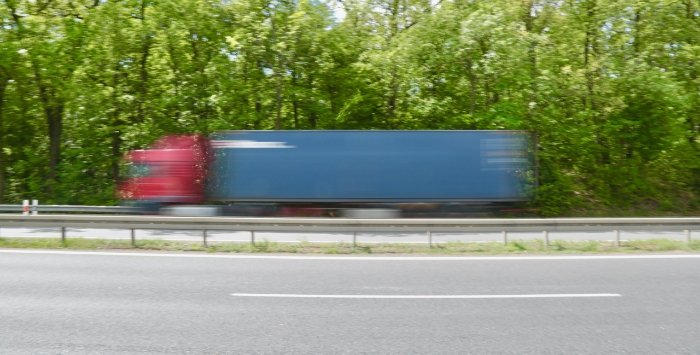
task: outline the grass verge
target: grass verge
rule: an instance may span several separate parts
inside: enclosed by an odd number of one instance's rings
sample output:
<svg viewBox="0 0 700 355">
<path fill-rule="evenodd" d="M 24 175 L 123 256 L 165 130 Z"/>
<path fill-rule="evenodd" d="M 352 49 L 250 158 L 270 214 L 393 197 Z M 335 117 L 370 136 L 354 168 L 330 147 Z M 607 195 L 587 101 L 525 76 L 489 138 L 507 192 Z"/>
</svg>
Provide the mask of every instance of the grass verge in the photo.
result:
<svg viewBox="0 0 700 355">
<path fill-rule="evenodd" d="M 422 244 L 411 244 L 389 243 L 371 244 L 359 243 L 355 249 L 351 243 L 314 243 L 303 241 L 299 243 L 281 243 L 264 240 L 252 245 L 248 243 L 211 243 L 206 247 L 200 243 L 157 240 L 139 240 L 137 246 L 132 246 L 129 240 L 117 240 L 68 238 L 64 244 L 60 239 L 36 238 L 0 238 L 0 248 L 31 248 L 54 249 L 174 251 L 221 253 L 262 253 L 317 254 L 422 254 L 445 255 L 493 255 L 516 254 L 568 254 L 637 253 L 679 251 L 684 252 L 700 252 L 700 240 L 693 240 L 690 244 L 680 241 L 662 239 L 629 241 L 621 242 L 618 248 L 612 242 L 592 241 L 550 241 L 549 247 L 544 246 L 542 240 L 513 240 L 507 246 L 497 242 L 483 243 L 448 242 L 435 245 L 431 248 Z"/>
</svg>

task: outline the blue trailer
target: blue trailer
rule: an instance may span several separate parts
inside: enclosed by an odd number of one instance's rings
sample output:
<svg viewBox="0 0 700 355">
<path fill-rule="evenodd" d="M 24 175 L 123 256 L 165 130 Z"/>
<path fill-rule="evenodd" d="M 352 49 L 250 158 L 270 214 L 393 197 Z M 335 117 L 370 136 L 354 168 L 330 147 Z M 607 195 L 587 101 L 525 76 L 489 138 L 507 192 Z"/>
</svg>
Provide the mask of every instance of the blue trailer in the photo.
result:
<svg viewBox="0 0 700 355">
<path fill-rule="evenodd" d="M 208 201 L 258 203 L 448 203 L 524 201 L 529 199 L 533 178 L 531 133 L 526 131 L 362 131 L 221 131 L 210 135 L 214 155 L 208 187 Z"/>
</svg>

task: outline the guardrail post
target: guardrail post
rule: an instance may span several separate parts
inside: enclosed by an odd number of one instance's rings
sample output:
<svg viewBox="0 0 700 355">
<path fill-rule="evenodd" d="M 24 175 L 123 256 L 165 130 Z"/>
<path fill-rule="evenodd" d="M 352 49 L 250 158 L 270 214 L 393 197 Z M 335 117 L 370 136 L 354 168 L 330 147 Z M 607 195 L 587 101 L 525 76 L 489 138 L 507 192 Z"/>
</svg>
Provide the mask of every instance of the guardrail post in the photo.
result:
<svg viewBox="0 0 700 355">
<path fill-rule="evenodd" d="M 548 248 L 549 244 L 548 231 L 543 231 L 543 235 L 544 245 L 545 248 Z"/>
<path fill-rule="evenodd" d="M 29 200 L 23 200 L 23 210 L 22 215 L 29 215 Z"/>
<path fill-rule="evenodd" d="M 66 227 L 61 226 L 61 240 L 64 245 L 66 242 Z"/>
<path fill-rule="evenodd" d="M 202 230 L 203 243 L 204 247 L 207 247 L 207 230 L 205 229 Z"/>
<path fill-rule="evenodd" d="M 255 231 L 251 231 L 251 243 L 254 247 L 255 245 Z"/>
<path fill-rule="evenodd" d="M 132 246 L 136 246 L 135 239 L 135 229 L 133 228 L 130 229 L 131 238 L 131 242 Z"/>
<path fill-rule="evenodd" d="M 503 245 L 507 245 L 508 242 L 507 237 L 507 231 L 502 231 L 503 243 Z"/>
<path fill-rule="evenodd" d="M 31 214 L 34 215 L 38 215 L 38 200 L 32 200 L 32 203 L 33 209 Z"/>
<path fill-rule="evenodd" d="M 429 248 L 432 248 L 432 235 L 431 231 L 429 231 L 427 232 L 428 236 L 428 240 Z"/>
<path fill-rule="evenodd" d="M 686 230 L 684 231 L 687 244 L 690 244 L 691 242 L 691 232 L 690 230 Z"/>
<path fill-rule="evenodd" d="M 620 231 L 618 230 L 614 230 L 615 236 L 615 247 L 619 247 L 620 245 Z"/>
<path fill-rule="evenodd" d="M 356 248 L 356 233 L 357 232 L 353 231 L 353 248 Z"/>
</svg>

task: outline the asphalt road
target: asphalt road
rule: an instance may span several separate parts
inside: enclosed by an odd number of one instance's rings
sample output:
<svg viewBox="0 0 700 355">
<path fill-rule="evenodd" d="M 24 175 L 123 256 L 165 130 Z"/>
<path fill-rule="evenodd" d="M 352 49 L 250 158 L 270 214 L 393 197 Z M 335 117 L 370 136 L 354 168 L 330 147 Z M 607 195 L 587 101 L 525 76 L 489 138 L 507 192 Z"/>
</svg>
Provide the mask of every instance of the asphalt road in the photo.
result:
<svg viewBox="0 0 700 355">
<path fill-rule="evenodd" d="M 76 252 L 37 254 L 0 251 L 0 354 L 451 354 L 700 354 L 700 258 L 589 259 L 584 257 L 557 258 L 545 257 L 450 258 L 328 257 L 246 258 L 205 254 L 169 254 L 162 256 Z M 446 297 L 496 297 L 494 298 L 439 298 Z M 348 298 L 380 296 L 390 298 Z"/>
<path fill-rule="evenodd" d="M 260 241 L 264 239 L 275 242 L 293 243 L 302 241 L 317 242 L 352 242 L 352 233 L 287 232 L 256 232 L 256 240 Z M 382 232 L 384 233 L 357 233 L 357 243 L 383 243 L 387 242 L 408 243 L 428 243 L 427 233 Z M 157 239 L 181 241 L 202 241 L 202 232 L 195 230 L 137 230 L 136 239 Z M 101 239 L 131 239 L 130 231 L 123 229 L 103 229 L 67 228 L 67 237 L 72 238 Z M 433 242 L 440 243 L 455 241 L 468 242 L 502 242 L 501 232 L 496 233 L 433 233 Z M 0 237 L 29 238 L 60 238 L 60 228 L 29 228 L 1 227 L 0 232 Z M 621 240 L 639 240 L 662 239 L 685 240 L 684 231 L 621 231 Z M 593 232 L 549 232 L 549 240 L 614 240 L 614 235 L 612 231 Z M 249 242 L 251 237 L 250 232 L 244 231 L 208 231 L 207 237 L 210 242 Z M 508 234 L 509 240 L 530 240 L 543 238 L 542 232 L 512 232 Z M 700 238 L 700 231 L 693 231 L 694 238 Z"/>
</svg>

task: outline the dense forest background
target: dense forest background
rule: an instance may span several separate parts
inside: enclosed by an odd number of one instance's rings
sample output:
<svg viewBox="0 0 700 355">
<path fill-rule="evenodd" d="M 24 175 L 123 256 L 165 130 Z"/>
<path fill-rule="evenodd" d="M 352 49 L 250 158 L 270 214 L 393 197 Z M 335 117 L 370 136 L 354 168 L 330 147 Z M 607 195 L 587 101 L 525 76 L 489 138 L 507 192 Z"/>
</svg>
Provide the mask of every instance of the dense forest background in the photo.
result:
<svg viewBox="0 0 700 355">
<path fill-rule="evenodd" d="M 542 183 L 534 204 L 545 215 L 563 215 L 582 210 L 635 209 L 674 213 L 698 211 L 700 190 L 700 3 L 696 0 L 332 0 L 89 0 L 0 0 L 0 199 L 7 204 L 31 197 L 47 204 L 114 204 L 113 189 L 121 174 L 120 157 L 128 150 L 142 148 L 165 133 L 243 129 L 471 129 L 514 129 L 537 130 Z"/>
</svg>

